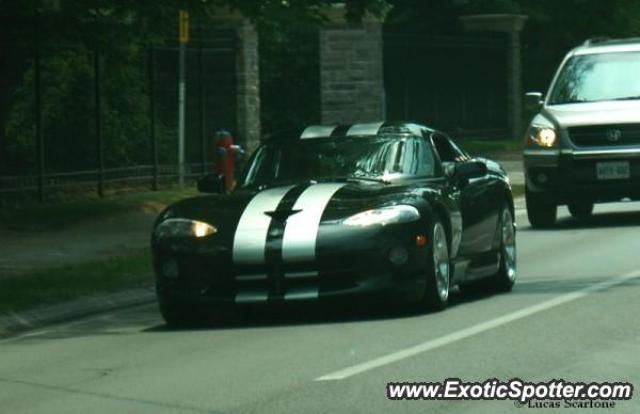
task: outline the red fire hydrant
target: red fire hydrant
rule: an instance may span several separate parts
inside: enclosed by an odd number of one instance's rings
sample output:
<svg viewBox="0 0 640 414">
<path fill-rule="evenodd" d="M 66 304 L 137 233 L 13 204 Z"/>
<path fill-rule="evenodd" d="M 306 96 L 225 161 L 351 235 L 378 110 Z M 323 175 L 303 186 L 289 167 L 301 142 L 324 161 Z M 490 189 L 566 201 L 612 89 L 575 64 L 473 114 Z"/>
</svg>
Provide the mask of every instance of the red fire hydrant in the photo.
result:
<svg viewBox="0 0 640 414">
<path fill-rule="evenodd" d="M 215 168 L 216 166 L 216 173 L 224 176 L 225 193 L 232 191 L 235 185 L 235 178 L 234 174 L 235 166 L 235 156 L 234 152 L 237 151 L 237 146 L 234 145 L 233 138 L 230 132 L 225 130 L 218 130 L 216 133 L 215 145 L 216 157 Z"/>
</svg>

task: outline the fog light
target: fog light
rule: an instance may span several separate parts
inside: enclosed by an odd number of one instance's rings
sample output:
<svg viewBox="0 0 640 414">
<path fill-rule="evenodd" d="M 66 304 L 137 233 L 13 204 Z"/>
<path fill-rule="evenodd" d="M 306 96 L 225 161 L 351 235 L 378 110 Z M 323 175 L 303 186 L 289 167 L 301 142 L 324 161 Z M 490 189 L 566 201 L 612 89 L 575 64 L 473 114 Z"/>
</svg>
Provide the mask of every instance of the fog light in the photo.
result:
<svg viewBox="0 0 640 414">
<path fill-rule="evenodd" d="M 389 259 L 392 264 L 396 266 L 401 266 L 407 263 L 408 259 L 408 252 L 404 247 L 399 245 L 392 248 L 389 254 Z"/>
<path fill-rule="evenodd" d="M 548 182 L 548 177 L 546 174 L 542 173 L 539 173 L 537 177 L 539 183 L 544 184 Z"/>
<path fill-rule="evenodd" d="M 179 270 L 177 261 L 174 259 L 168 259 L 164 261 L 163 262 L 161 268 L 161 272 L 164 277 L 174 279 L 178 277 L 179 275 Z"/>
</svg>

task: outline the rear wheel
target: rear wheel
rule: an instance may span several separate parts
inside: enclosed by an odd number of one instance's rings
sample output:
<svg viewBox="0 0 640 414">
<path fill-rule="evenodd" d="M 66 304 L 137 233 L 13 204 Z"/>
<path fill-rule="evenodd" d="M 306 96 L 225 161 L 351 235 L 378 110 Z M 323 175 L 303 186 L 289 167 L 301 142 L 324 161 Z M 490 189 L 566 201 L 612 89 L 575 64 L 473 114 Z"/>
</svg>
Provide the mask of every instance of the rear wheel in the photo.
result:
<svg viewBox="0 0 640 414">
<path fill-rule="evenodd" d="M 555 223 L 557 214 L 557 206 L 555 202 L 547 199 L 544 195 L 533 193 L 526 189 L 525 192 L 525 197 L 528 219 L 533 228 L 539 228 L 550 227 Z"/>
<path fill-rule="evenodd" d="M 585 219 L 591 216 L 593 212 L 594 207 L 594 203 L 584 202 L 576 202 L 568 204 L 568 209 L 570 213 L 574 218 L 581 219 Z"/>
<path fill-rule="evenodd" d="M 427 280 L 424 301 L 428 309 L 436 311 L 446 308 L 449 296 L 450 280 L 450 263 L 448 243 L 446 233 L 444 227 L 440 221 L 436 219 L 432 229 L 431 250 L 429 260 L 429 268 L 427 272 Z"/>
</svg>

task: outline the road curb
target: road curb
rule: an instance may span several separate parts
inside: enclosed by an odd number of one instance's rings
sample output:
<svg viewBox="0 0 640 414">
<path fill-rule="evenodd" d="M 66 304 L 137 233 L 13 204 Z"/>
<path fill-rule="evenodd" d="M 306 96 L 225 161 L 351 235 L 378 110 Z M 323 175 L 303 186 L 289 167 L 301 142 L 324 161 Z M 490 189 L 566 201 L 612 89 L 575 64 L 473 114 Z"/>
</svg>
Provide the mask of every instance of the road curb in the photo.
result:
<svg viewBox="0 0 640 414">
<path fill-rule="evenodd" d="M 21 312 L 12 313 L 0 316 L 0 338 L 5 337 L 21 332 L 73 319 L 118 309 L 151 303 L 155 302 L 155 292 L 153 288 L 140 288 L 99 296 L 84 297 L 71 301 Z"/>
</svg>

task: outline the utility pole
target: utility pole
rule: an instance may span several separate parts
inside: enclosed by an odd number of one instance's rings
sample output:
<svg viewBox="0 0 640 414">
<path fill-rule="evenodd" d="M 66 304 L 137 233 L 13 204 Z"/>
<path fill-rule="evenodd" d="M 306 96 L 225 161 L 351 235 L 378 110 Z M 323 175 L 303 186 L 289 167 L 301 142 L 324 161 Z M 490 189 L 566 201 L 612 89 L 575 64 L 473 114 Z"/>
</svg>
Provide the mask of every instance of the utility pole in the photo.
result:
<svg viewBox="0 0 640 414">
<path fill-rule="evenodd" d="M 189 39 L 189 13 L 184 10 L 179 10 L 179 59 L 178 92 L 178 159 L 179 181 L 179 186 L 184 186 L 185 172 L 185 99 L 186 93 L 185 70 L 185 49 Z"/>
</svg>

